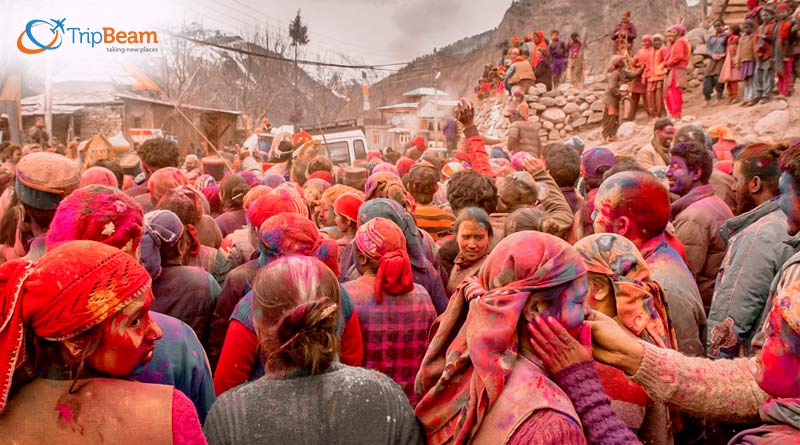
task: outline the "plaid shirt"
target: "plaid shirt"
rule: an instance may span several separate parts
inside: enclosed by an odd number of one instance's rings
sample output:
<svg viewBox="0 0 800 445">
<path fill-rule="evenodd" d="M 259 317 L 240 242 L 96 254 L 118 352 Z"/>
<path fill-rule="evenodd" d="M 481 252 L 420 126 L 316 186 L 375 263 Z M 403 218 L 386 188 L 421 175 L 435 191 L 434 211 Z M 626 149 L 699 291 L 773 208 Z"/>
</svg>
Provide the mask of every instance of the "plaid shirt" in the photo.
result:
<svg viewBox="0 0 800 445">
<path fill-rule="evenodd" d="M 415 379 L 428 345 L 428 332 L 437 315 L 429 295 L 422 286 L 416 284 L 411 292 L 401 295 L 384 294 L 383 304 L 376 304 L 374 291 L 375 275 L 368 275 L 342 285 L 350 295 L 355 305 L 364 343 L 364 367 L 377 370 L 387 375 L 400 385 L 414 407 L 417 400 L 414 390 Z"/>
</svg>

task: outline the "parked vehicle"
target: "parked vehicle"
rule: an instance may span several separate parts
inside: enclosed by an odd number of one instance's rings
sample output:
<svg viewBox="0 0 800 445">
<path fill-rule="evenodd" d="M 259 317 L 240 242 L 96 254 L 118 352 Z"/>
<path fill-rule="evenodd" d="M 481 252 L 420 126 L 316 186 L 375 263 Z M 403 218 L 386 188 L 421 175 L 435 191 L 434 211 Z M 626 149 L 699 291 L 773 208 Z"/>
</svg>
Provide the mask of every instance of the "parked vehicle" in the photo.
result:
<svg viewBox="0 0 800 445">
<path fill-rule="evenodd" d="M 340 166 L 348 166 L 353 165 L 356 160 L 365 160 L 369 150 L 363 128 L 356 120 L 347 121 L 324 124 L 304 129 L 316 140 L 320 141 L 322 145 L 319 155 L 324 156 L 331 160 L 333 164 Z"/>
</svg>

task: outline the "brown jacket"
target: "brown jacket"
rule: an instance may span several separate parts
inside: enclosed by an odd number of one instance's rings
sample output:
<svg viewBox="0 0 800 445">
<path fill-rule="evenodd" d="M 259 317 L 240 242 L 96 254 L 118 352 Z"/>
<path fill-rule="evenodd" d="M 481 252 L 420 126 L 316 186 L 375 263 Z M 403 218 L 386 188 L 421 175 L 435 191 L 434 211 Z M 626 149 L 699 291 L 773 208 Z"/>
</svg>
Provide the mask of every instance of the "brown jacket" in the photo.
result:
<svg viewBox="0 0 800 445">
<path fill-rule="evenodd" d="M 731 210 L 725 202 L 715 195 L 715 189 L 710 183 L 696 188 L 672 204 L 673 223 L 675 228 L 676 235 L 685 247 L 687 265 L 694 276 L 698 285 L 706 312 L 710 306 L 717 274 L 727 250 L 727 246 L 719 233 L 720 228 L 726 220 L 733 217 Z"/>
<path fill-rule="evenodd" d="M 520 120 L 512 123 L 509 129 L 508 136 L 508 150 L 513 153 L 523 151 L 531 153 L 533 156 L 538 157 L 542 155 L 541 151 L 541 143 L 539 139 L 539 126 L 537 123 L 525 120 Z"/>
<path fill-rule="evenodd" d="M 512 64 L 514 71 L 508 83 L 511 85 L 517 84 L 520 80 L 535 80 L 535 75 L 531 63 L 527 60 L 521 60 L 523 61 L 516 62 Z"/>
</svg>

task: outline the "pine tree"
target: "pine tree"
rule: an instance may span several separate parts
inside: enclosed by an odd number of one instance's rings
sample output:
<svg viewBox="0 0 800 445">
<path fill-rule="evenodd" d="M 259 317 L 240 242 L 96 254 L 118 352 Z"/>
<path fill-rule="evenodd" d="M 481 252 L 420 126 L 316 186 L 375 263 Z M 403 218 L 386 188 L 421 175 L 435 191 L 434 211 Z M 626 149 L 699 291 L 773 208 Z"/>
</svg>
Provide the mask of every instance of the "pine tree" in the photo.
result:
<svg viewBox="0 0 800 445">
<path fill-rule="evenodd" d="M 290 117 L 291 122 L 296 126 L 302 119 L 303 111 L 298 102 L 299 93 L 298 88 L 298 66 L 297 61 L 298 57 L 299 47 L 307 45 L 310 41 L 308 34 L 307 26 L 303 24 L 301 17 L 301 10 L 298 9 L 296 16 L 289 26 L 289 35 L 291 39 L 294 50 L 294 69 L 293 73 L 294 95 L 294 107 Z"/>
</svg>

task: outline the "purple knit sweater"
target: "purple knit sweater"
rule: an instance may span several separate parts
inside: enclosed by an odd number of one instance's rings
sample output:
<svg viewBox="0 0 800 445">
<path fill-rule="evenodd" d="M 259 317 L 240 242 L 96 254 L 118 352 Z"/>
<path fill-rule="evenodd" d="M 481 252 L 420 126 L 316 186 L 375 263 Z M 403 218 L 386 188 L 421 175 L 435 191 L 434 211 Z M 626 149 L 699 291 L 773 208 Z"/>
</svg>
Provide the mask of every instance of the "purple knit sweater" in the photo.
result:
<svg viewBox="0 0 800 445">
<path fill-rule="evenodd" d="M 637 437 L 613 411 L 610 398 L 604 391 L 592 361 L 585 361 L 571 366 L 561 371 L 554 376 L 554 380 L 569 396 L 582 422 L 588 445 L 619 445 L 642 444 Z"/>
</svg>

